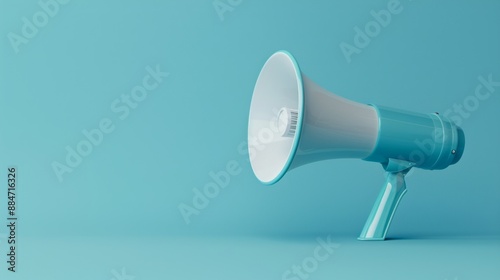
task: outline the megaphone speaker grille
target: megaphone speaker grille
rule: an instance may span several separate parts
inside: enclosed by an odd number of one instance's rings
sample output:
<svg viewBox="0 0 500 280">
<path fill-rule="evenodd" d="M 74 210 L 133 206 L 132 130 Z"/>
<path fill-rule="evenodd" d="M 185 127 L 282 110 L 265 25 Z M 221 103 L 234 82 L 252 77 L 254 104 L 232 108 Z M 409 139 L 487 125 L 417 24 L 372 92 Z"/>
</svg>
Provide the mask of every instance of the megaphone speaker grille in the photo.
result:
<svg viewBox="0 0 500 280">
<path fill-rule="evenodd" d="M 293 159 L 298 146 L 303 117 L 304 96 L 301 72 L 296 62 L 288 52 L 280 51 L 271 56 L 264 65 L 257 80 L 253 93 L 249 117 L 248 136 L 250 162 L 256 176 L 262 183 L 272 184 L 280 179 L 288 169 Z"/>
</svg>

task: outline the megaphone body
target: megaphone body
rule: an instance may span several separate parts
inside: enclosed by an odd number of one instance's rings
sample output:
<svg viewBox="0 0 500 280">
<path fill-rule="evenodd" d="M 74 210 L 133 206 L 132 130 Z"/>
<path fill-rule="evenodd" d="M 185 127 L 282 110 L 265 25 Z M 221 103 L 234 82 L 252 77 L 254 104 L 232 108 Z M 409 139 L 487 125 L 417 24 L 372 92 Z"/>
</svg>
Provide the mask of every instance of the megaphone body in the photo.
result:
<svg viewBox="0 0 500 280">
<path fill-rule="evenodd" d="M 257 178 L 264 184 L 272 184 L 281 179 L 286 172 L 302 165 L 322 160 L 341 158 L 355 158 L 381 163 L 386 171 L 386 181 L 359 238 L 361 240 L 384 240 L 395 210 L 406 191 L 404 176 L 413 167 L 431 170 L 445 168 L 457 162 L 462 156 L 465 140 L 463 130 L 448 119 L 436 113 L 423 114 L 370 104 L 361 104 L 338 96 L 320 87 L 302 74 L 296 60 L 287 51 L 280 51 L 270 57 L 261 70 L 254 89 L 249 117 L 248 136 L 249 149 L 254 150 L 250 159 L 252 168 Z M 257 141 L 263 144 L 260 149 L 253 149 L 252 144 Z"/>
</svg>

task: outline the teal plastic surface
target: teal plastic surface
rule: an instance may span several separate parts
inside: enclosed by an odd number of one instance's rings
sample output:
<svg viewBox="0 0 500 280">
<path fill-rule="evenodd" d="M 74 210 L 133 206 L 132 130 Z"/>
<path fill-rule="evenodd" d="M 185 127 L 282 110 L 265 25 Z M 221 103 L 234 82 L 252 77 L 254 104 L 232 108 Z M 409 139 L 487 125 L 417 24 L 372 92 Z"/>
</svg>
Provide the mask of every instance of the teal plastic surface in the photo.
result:
<svg viewBox="0 0 500 280">
<path fill-rule="evenodd" d="M 391 159 L 398 159 L 414 163 L 415 167 L 432 170 L 435 169 L 443 169 L 454 163 L 458 162 L 463 152 L 465 140 L 463 131 L 451 121 L 437 113 L 427 114 L 414 113 L 396 109 L 372 105 L 378 111 L 379 119 L 379 133 L 376 146 L 373 151 L 365 160 L 386 163 Z"/>
<path fill-rule="evenodd" d="M 361 240 L 385 240 L 385 237 L 395 212 L 400 201 L 406 192 L 405 176 L 415 163 L 408 162 L 394 159 L 390 159 L 384 167 L 386 171 L 386 181 L 377 199 L 358 239 Z"/>
</svg>

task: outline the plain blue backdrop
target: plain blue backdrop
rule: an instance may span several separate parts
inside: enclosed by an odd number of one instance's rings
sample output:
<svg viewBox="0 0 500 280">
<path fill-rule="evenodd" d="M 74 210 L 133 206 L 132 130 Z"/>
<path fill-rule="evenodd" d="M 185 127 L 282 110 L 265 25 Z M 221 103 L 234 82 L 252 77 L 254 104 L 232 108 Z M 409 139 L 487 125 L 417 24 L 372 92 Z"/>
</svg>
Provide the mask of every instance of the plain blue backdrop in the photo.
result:
<svg viewBox="0 0 500 280">
<path fill-rule="evenodd" d="M 72 1 L 60 5 L 57 13 L 16 51 L 9 34 L 22 35 L 23 17 L 33 22 L 33 15 L 42 10 L 37 1 L 4 1 L 0 2 L 0 126 L 0 179 L 5 180 L 7 166 L 18 166 L 19 237 L 39 236 L 310 235 L 326 233 L 353 236 L 358 235 L 384 180 L 381 165 L 357 160 L 334 160 L 315 163 L 290 172 L 275 186 L 262 186 L 254 176 L 244 150 L 249 108 L 254 83 L 264 62 L 275 51 L 285 49 L 295 55 L 304 73 L 324 88 L 354 101 L 388 106 L 419 112 L 445 112 L 465 103 L 467 116 L 460 117 L 466 137 L 465 153 L 459 163 L 441 171 L 416 170 L 407 178 L 408 192 L 400 205 L 388 235 L 394 237 L 499 235 L 500 231 L 500 148 L 500 110 L 500 87 L 496 86 L 486 100 L 473 101 L 480 76 L 500 82 L 500 1 L 401 1 L 402 12 L 392 15 L 389 23 L 348 61 L 339 46 L 343 42 L 354 45 L 355 27 L 361 28 L 374 19 L 370 12 L 385 9 L 390 1 L 220 1 L 228 11 L 218 13 L 213 1 Z M 67 145 L 74 148 L 85 138 L 81 131 L 95 129 L 103 118 L 109 118 L 115 127 L 71 173 L 65 173 L 61 183 L 53 170 L 53 162 L 65 163 Z M 215 198 L 186 224 L 179 210 L 181 204 L 191 205 L 195 188 L 200 190 L 213 180 L 208 173 L 223 170 L 234 160 L 242 170 Z M 113 102 L 142 82 L 149 66 L 171 74 L 122 120 L 111 108 Z M 1 214 L 5 215 L 6 199 L 0 190 Z"/>
<path fill-rule="evenodd" d="M 240 146 L 246 139 L 247 118 L 254 83 L 263 63 L 275 50 L 286 49 L 293 53 L 305 73 L 323 87 L 349 99 L 421 112 L 443 112 L 473 96 L 480 75 L 500 81 L 500 36 L 498 32 L 500 4 L 493 1 L 399 2 L 402 8 L 368 45 L 348 63 L 339 46 L 343 41 L 354 46 L 355 26 L 362 28 L 374 18 L 369 11 L 387 9 L 387 1 L 364 2 L 338 1 L 244 1 L 219 15 L 211 1 L 73 2 L 60 6 L 58 13 L 25 44 L 21 44 L 16 55 L 7 33 L 22 34 L 23 17 L 30 18 L 42 8 L 35 2 L 15 3 L 2 0 L 1 90 L 0 111 L 2 166 L 15 165 L 19 167 L 19 201 L 23 224 L 22 234 L 123 234 L 127 233 L 170 234 L 226 234 L 281 233 L 300 234 L 327 232 L 358 234 L 383 181 L 383 170 L 379 165 L 357 160 L 339 160 L 320 162 L 291 172 L 275 186 L 263 186 L 254 177 Z M 467 142 L 464 156 L 458 164 L 442 171 L 415 171 L 408 179 L 408 193 L 401 205 L 390 231 L 392 235 L 445 234 L 459 235 L 500 233 L 500 180 L 498 176 L 500 132 L 499 119 L 500 87 L 489 98 L 480 102 L 462 123 Z M 192 204 L 193 188 L 202 189 L 211 179 L 209 172 L 223 170 L 230 160 L 236 160 L 243 170 L 187 226 L 178 209 L 180 203 Z M 71 172 L 63 175 L 63 182 L 59 182 L 51 164 L 55 161 L 64 163 L 67 146 L 75 147 L 84 137 L 81 131 L 95 129 L 102 118 L 110 118 L 117 127 Z M 122 121 L 110 108 L 113 101 L 143 82 L 147 66 L 156 67 L 171 74 Z"/>
</svg>

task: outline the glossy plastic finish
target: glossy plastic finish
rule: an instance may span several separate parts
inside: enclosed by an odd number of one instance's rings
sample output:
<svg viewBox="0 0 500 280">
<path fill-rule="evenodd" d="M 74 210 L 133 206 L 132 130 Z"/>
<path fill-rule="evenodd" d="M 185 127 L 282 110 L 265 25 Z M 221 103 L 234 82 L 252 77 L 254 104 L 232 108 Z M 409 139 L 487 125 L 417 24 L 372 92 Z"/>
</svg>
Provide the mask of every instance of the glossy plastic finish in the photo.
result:
<svg viewBox="0 0 500 280">
<path fill-rule="evenodd" d="M 414 164 L 406 161 L 390 159 L 385 166 L 386 174 L 386 181 L 377 199 L 358 239 L 361 240 L 385 240 L 386 234 L 398 205 L 401 199 L 406 192 L 405 176 Z"/>
<path fill-rule="evenodd" d="M 413 162 L 415 166 L 424 169 L 443 169 L 457 162 L 462 155 L 465 141 L 463 131 L 452 122 L 436 113 L 430 114 L 423 114 L 411 112 L 390 108 L 371 105 L 377 109 L 379 120 L 379 125 L 377 142 L 375 150 L 364 160 L 385 163 L 392 158 Z"/>
<path fill-rule="evenodd" d="M 405 176 L 412 167 L 432 170 L 445 168 L 459 161 L 463 153 L 465 142 L 465 138 L 462 129 L 446 118 L 437 113 L 422 114 L 385 107 L 361 104 L 338 96 L 324 89 L 307 78 L 300 70 L 298 64 L 291 54 L 285 51 L 279 51 L 270 57 L 261 70 L 254 89 L 250 111 L 248 130 L 248 146 L 251 166 L 257 178 L 264 184 L 273 184 L 280 180 L 286 172 L 302 165 L 322 160 L 338 158 L 357 158 L 381 163 L 386 171 L 386 181 L 376 201 L 360 236 L 359 240 L 384 240 L 394 214 L 401 199 L 406 192 Z"/>
</svg>

